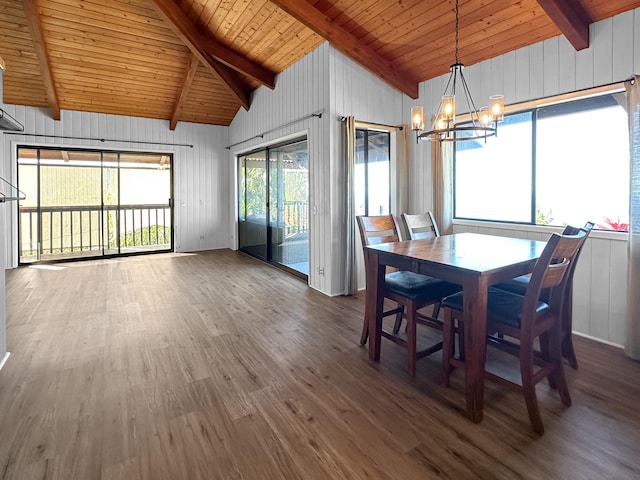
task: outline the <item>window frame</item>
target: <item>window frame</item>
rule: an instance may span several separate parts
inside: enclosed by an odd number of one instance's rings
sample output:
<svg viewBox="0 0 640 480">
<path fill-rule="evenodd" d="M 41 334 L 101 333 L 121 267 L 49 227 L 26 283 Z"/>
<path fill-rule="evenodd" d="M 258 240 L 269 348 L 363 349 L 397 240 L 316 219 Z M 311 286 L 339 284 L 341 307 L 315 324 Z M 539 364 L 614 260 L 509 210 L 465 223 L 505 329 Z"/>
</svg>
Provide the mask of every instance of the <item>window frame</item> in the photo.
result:
<svg viewBox="0 0 640 480">
<path fill-rule="evenodd" d="M 537 130 L 538 112 L 545 108 L 560 104 L 577 102 L 591 98 L 603 97 L 607 95 L 612 95 L 625 92 L 624 82 L 620 82 L 555 96 L 510 105 L 505 108 L 504 117 L 532 111 L 532 141 L 531 160 L 532 172 L 530 220 L 529 222 L 522 222 L 506 220 L 465 217 L 456 215 L 456 205 L 457 201 L 456 190 L 456 172 L 457 152 L 455 146 L 452 150 L 453 161 L 452 166 L 453 170 L 452 175 L 452 217 L 452 221 L 487 223 L 517 225 L 536 227 L 560 228 L 560 225 L 546 224 L 537 224 L 536 206 L 537 154 Z M 466 114 L 459 117 L 460 124 L 470 120 L 470 115 Z M 610 230 L 615 233 L 627 233 L 624 231 Z"/>
</svg>

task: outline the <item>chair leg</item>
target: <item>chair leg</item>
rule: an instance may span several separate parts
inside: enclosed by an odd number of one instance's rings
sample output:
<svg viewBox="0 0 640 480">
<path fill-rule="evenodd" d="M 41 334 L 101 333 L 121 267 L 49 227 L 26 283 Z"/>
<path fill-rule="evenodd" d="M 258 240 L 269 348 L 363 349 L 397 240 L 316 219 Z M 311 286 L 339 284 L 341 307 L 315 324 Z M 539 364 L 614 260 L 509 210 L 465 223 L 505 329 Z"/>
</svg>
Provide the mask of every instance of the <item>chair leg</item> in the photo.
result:
<svg viewBox="0 0 640 480">
<path fill-rule="evenodd" d="M 575 353 L 572 341 L 572 336 L 571 331 L 567 331 L 569 332 L 565 332 L 562 343 L 562 352 L 564 357 L 567 358 L 570 367 L 574 369 L 578 369 L 577 359 Z"/>
<path fill-rule="evenodd" d="M 464 328 L 464 324 L 463 320 L 459 317 L 457 324 L 458 340 L 459 356 L 460 360 L 465 360 L 465 343 Z"/>
<path fill-rule="evenodd" d="M 548 331 L 549 354 L 549 360 L 554 367 L 553 371 L 550 373 L 549 378 L 550 383 L 558 390 L 561 400 L 565 405 L 570 406 L 571 404 L 571 399 L 564 371 L 564 367 L 561 346 L 561 336 L 560 327 L 549 332 Z"/>
<path fill-rule="evenodd" d="M 367 343 L 368 335 L 368 322 L 366 318 L 365 317 L 363 324 L 362 332 L 361 334 L 360 345 L 363 346 Z"/>
<path fill-rule="evenodd" d="M 578 367 L 577 360 L 572 340 L 572 285 L 569 285 L 566 296 L 564 299 L 561 324 L 562 334 L 562 356 L 567 359 L 570 366 L 576 370 Z"/>
<path fill-rule="evenodd" d="M 441 306 L 441 302 L 438 301 L 438 302 L 434 304 L 432 315 L 432 318 L 436 320 L 437 320 L 439 315 Z"/>
<path fill-rule="evenodd" d="M 576 370 L 578 367 L 577 360 L 572 340 L 572 296 L 570 295 L 565 301 L 563 308 L 562 323 L 562 355 L 567 359 L 570 366 Z"/>
<path fill-rule="evenodd" d="M 535 385 L 533 381 L 533 346 L 531 340 L 523 343 L 521 338 L 520 353 L 520 364 L 522 383 L 522 389 L 525 399 L 529 418 L 534 431 L 539 434 L 544 434 L 544 428 L 540 414 L 539 406 L 537 400 Z"/>
<path fill-rule="evenodd" d="M 454 353 L 454 342 L 455 338 L 454 331 L 454 321 L 451 309 L 445 308 L 444 312 L 443 335 L 442 364 L 442 382 L 443 386 L 448 387 L 450 374 L 451 371 L 450 360 Z"/>
<path fill-rule="evenodd" d="M 411 376 L 416 376 L 417 358 L 417 333 L 416 310 L 416 305 L 412 304 L 407 310 L 407 338 L 408 360 L 408 371 Z"/>
<path fill-rule="evenodd" d="M 550 348 L 549 332 L 543 332 L 539 337 L 540 347 L 540 351 L 542 359 L 546 362 L 550 362 L 551 355 Z M 549 385 L 552 389 L 557 389 L 557 384 L 555 378 L 556 377 L 550 374 L 547 378 Z"/>
<path fill-rule="evenodd" d="M 398 313 L 397 312 L 396 317 L 393 329 L 393 333 L 396 334 L 399 332 L 401 326 L 404 313 L 404 305 L 398 305 L 399 309 L 400 309 Z"/>
</svg>

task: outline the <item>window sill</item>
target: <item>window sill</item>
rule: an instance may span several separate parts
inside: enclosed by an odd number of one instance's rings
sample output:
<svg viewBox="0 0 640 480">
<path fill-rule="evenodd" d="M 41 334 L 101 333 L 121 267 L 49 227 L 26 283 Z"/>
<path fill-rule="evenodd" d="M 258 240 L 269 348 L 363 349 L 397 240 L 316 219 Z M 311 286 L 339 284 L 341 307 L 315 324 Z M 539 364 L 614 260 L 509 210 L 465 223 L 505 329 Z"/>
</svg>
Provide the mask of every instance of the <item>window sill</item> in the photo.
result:
<svg viewBox="0 0 640 480">
<path fill-rule="evenodd" d="M 468 226 L 486 228 L 537 233 L 561 233 L 564 228 L 559 226 L 529 225 L 508 223 L 498 222 L 473 220 L 453 219 L 453 225 Z M 615 231 L 599 230 L 594 229 L 591 233 L 589 238 L 605 239 L 628 242 L 628 233 Z"/>
</svg>

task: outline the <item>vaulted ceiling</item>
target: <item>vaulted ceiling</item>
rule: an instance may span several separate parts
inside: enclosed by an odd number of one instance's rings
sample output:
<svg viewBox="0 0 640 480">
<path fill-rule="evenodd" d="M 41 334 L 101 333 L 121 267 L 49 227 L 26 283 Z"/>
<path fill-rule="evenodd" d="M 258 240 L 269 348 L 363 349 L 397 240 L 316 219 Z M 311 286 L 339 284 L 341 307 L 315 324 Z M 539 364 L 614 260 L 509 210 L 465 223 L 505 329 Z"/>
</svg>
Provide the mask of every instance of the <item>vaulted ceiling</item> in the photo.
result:
<svg viewBox="0 0 640 480">
<path fill-rule="evenodd" d="M 52 118 L 59 119 L 61 109 L 167 119 L 173 129 L 181 121 L 227 126 L 240 108 L 250 108 L 252 92 L 261 85 L 273 89 L 280 73 L 326 41 L 396 89 L 416 99 L 419 83 L 446 73 L 454 57 L 454 0 L 27 0 L 0 0 L 0 56 L 5 62 L 4 99 L 6 103 L 50 108 Z M 640 6 L 639 0 L 459 0 L 459 60 L 468 65 L 562 34 L 578 50 L 589 46 L 589 24 Z"/>
</svg>

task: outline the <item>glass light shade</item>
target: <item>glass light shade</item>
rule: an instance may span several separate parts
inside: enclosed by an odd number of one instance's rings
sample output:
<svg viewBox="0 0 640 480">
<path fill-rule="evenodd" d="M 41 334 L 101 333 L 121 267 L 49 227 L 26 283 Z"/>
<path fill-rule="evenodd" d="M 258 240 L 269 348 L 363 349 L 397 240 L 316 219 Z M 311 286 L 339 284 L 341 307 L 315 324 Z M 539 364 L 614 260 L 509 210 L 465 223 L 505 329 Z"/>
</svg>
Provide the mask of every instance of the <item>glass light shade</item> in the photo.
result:
<svg viewBox="0 0 640 480">
<path fill-rule="evenodd" d="M 424 130 L 424 114 L 422 106 L 415 106 L 411 108 L 411 130 Z"/>
<path fill-rule="evenodd" d="M 446 128 L 447 127 L 447 123 L 445 119 L 444 120 L 443 115 L 439 115 L 436 119 L 434 123 L 435 127 L 435 129 L 441 130 Z"/>
<path fill-rule="evenodd" d="M 491 114 L 495 122 L 504 120 L 504 95 L 494 95 L 490 96 L 491 106 Z"/>
<path fill-rule="evenodd" d="M 479 116 L 479 121 L 482 126 L 488 126 L 492 121 L 493 120 L 492 113 L 489 108 L 490 107 L 483 107 L 480 109 Z"/>
<path fill-rule="evenodd" d="M 447 95 L 442 97 L 441 114 L 444 120 L 450 122 L 455 120 L 455 96 L 451 95 Z"/>
</svg>

